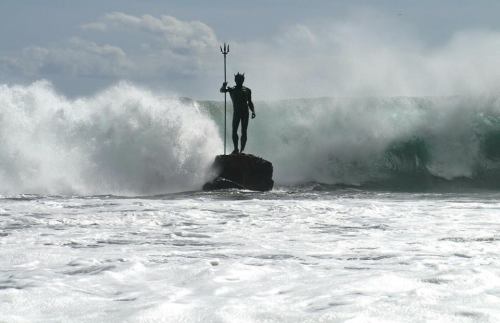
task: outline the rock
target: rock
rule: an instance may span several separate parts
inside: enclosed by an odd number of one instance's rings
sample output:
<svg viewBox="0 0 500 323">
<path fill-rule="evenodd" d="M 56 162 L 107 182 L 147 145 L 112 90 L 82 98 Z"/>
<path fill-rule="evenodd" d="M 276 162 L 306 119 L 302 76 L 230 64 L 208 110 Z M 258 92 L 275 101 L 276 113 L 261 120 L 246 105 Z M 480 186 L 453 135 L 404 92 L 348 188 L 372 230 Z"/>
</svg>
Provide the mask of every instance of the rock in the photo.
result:
<svg viewBox="0 0 500 323">
<path fill-rule="evenodd" d="M 203 187 L 204 190 L 211 190 L 231 188 L 248 189 L 258 191 L 267 191 L 272 189 L 274 182 L 272 179 L 273 168 L 272 163 L 259 157 L 249 154 L 243 154 L 220 155 L 216 156 L 212 168 L 218 176 L 211 182 L 206 183 Z"/>
<path fill-rule="evenodd" d="M 228 179 L 217 176 L 212 182 L 208 182 L 203 186 L 203 190 L 207 190 L 228 189 L 235 188 L 238 189 L 243 189 L 245 188 L 241 185 Z"/>
</svg>

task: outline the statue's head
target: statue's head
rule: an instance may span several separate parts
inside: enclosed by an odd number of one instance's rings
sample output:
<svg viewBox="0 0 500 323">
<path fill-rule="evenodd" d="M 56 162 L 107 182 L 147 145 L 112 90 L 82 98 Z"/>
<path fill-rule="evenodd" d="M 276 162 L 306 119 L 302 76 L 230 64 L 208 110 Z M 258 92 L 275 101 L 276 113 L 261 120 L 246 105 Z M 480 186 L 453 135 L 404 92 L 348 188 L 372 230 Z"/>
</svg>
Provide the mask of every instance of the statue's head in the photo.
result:
<svg viewBox="0 0 500 323">
<path fill-rule="evenodd" d="M 236 73 L 234 78 L 236 85 L 237 85 L 241 86 L 243 83 L 245 78 L 244 73 L 242 74 L 241 75 L 238 71 L 237 75 Z"/>
</svg>

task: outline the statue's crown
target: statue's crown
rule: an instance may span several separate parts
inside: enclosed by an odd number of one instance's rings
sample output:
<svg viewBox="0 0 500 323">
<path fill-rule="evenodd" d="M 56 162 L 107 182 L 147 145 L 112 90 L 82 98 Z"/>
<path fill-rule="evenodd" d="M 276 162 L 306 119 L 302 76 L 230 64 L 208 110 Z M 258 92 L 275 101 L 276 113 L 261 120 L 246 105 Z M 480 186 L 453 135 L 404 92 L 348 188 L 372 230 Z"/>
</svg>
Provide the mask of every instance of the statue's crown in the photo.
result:
<svg viewBox="0 0 500 323">
<path fill-rule="evenodd" d="M 235 74 L 235 80 L 244 80 L 245 78 L 244 73 L 242 74 L 238 72 L 239 73 Z"/>
</svg>

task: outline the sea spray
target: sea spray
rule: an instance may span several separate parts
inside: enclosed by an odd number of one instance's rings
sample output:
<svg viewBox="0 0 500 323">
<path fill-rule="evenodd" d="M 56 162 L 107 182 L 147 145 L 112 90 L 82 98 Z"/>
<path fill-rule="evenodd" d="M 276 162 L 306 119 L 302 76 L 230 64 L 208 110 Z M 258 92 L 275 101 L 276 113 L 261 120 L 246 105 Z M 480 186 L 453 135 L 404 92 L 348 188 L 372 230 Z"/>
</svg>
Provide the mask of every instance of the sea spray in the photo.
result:
<svg viewBox="0 0 500 323">
<path fill-rule="evenodd" d="M 200 189 L 206 179 L 208 167 L 222 148 L 223 118 L 221 102 L 200 102 L 163 96 L 124 82 L 111 87 L 91 97 L 69 99 L 57 93 L 47 81 L 40 81 L 27 86 L 0 86 L 0 194 L 111 194 L 134 195 L 153 194 Z M 256 102 L 257 118 L 250 121 L 247 151 L 273 161 L 276 184 L 301 184 L 310 182 L 364 186 L 376 183 L 390 183 L 384 187 L 391 189 L 397 186 L 411 186 L 414 181 L 460 181 L 459 185 L 485 186 L 498 189 L 500 180 L 500 99 L 495 96 L 485 96 L 302 99 L 262 102 Z"/>
<path fill-rule="evenodd" d="M 45 80 L 26 86 L 0 86 L 0 193 L 5 194 L 34 193 L 41 194 L 153 194 L 194 189 L 198 189 L 205 180 L 206 172 L 215 154 L 222 146 L 216 125 L 194 102 L 187 102 L 174 98 L 167 98 L 124 82 L 118 84 L 93 96 L 71 100 L 60 95 Z"/>
<path fill-rule="evenodd" d="M 497 183 L 500 178 L 500 166 L 499 161 L 500 152 L 500 115 L 500 98 L 493 96 L 455 97 L 411 97 L 379 98 L 373 97 L 343 98 L 299 99 L 266 102 L 256 102 L 257 118 L 250 121 L 247 151 L 271 160 L 275 167 L 275 179 L 278 184 L 298 184 L 312 182 L 355 185 L 360 186 L 379 183 L 387 183 L 390 190 L 397 181 L 397 186 L 411 186 L 414 181 L 430 181 L 432 186 L 438 181 L 467 180 L 469 185 L 500 187 Z M 210 102 L 201 104 L 210 110 L 220 110 L 220 105 Z"/>
</svg>

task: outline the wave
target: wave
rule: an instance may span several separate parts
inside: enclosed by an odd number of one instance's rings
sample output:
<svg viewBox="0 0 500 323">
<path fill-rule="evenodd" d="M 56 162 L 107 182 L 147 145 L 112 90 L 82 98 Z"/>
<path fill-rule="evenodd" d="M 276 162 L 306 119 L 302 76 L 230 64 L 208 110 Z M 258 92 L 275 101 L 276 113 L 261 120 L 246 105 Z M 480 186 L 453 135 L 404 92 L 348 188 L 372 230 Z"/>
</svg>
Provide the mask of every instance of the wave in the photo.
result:
<svg viewBox="0 0 500 323">
<path fill-rule="evenodd" d="M 313 182 L 331 185 L 345 185 L 357 187 L 408 188 L 425 188 L 458 186 L 473 187 L 500 188 L 500 97 L 492 96 L 461 97 L 460 96 L 447 97 L 348 98 L 299 99 L 256 103 L 257 118 L 250 122 L 247 150 L 273 161 L 276 181 L 281 184 L 294 185 Z M 221 103 L 205 102 L 203 106 L 212 111 L 213 116 L 220 119 Z"/>
<path fill-rule="evenodd" d="M 197 103 L 158 95 L 125 82 L 120 83 L 91 97 L 71 100 L 57 93 L 47 81 L 40 81 L 27 86 L 0 85 L 0 193 L 5 194 L 36 193 L 41 194 L 148 194 L 197 189 L 204 183 L 207 170 L 213 159 L 213 153 L 222 146 L 217 127 L 208 115 L 200 109 Z"/>
<path fill-rule="evenodd" d="M 166 97 L 125 82 L 120 83 L 90 97 L 71 99 L 58 94 L 47 81 L 39 81 L 27 86 L 0 85 L 0 194 L 83 194 L 148 195 L 199 189 L 206 180 L 209 167 L 215 156 L 223 150 L 223 106 L 221 102 L 195 101 L 190 99 Z M 319 189 L 345 187 L 382 188 L 391 189 L 407 188 L 424 189 L 440 187 L 472 187 L 500 189 L 500 96 L 481 96 L 369 98 L 323 98 L 256 102 L 257 118 L 250 121 L 247 151 L 273 161 L 275 182 L 279 185 L 306 185 L 320 182 Z M 228 151 L 233 150 L 228 127 Z M 232 108 L 228 105 L 228 122 L 231 118 Z"/>
</svg>

